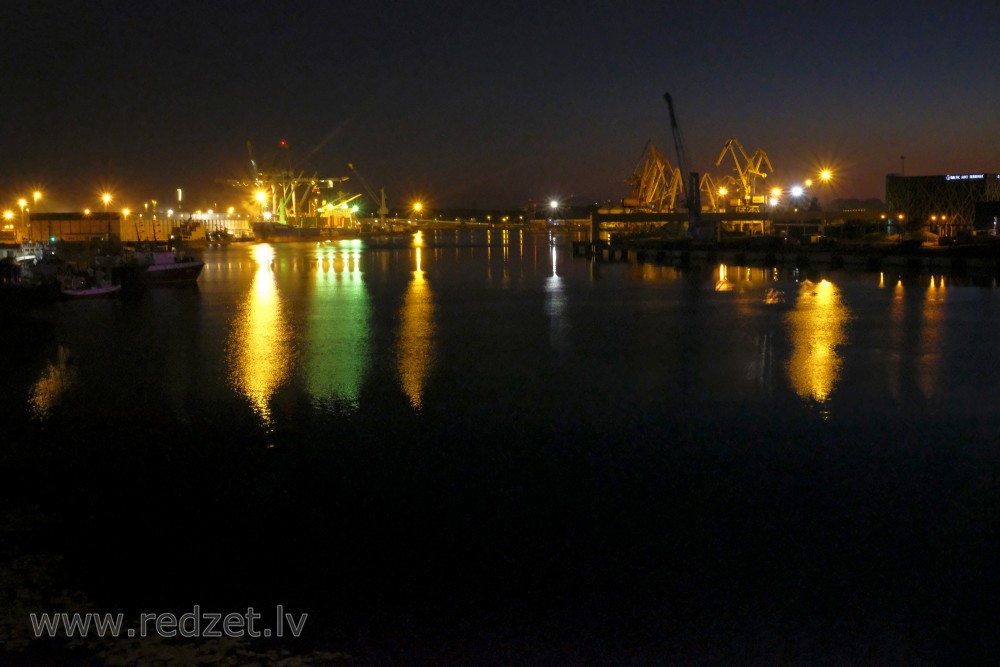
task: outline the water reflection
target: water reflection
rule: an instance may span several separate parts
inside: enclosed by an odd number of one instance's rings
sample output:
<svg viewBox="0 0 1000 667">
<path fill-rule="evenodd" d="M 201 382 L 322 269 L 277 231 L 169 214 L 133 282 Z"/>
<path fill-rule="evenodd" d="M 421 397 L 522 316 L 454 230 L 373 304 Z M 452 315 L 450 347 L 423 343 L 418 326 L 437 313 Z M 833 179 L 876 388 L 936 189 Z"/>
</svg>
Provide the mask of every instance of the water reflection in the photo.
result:
<svg viewBox="0 0 1000 667">
<path fill-rule="evenodd" d="M 947 292 L 945 276 L 922 276 L 920 282 L 926 281 L 926 288 L 916 281 L 896 277 L 889 319 L 891 326 L 889 337 L 890 351 L 888 355 L 887 373 L 889 394 L 894 398 L 910 401 L 921 401 L 932 398 L 937 394 L 941 363 L 942 331 Z"/>
<path fill-rule="evenodd" d="M 941 360 L 942 334 L 946 293 L 945 277 L 932 277 L 925 295 L 922 314 L 923 324 L 921 335 L 919 339 L 921 348 L 919 356 L 918 384 L 925 398 L 932 398 L 936 392 Z"/>
<path fill-rule="evenodd" d="M 724 291 L 732 291 L 734 288 L 734 283 L 729 278 L 727 265 L 721 264 L 718 268 L 718 278 L 715 284 L 715 291 L 723 292 Z"/>
<path fill-rule="evenodd" d="M 565 286 L 562 278 L 557 273 L 557 249 L 555 245 L 551 245 L 549 249 L 551 261 L 551 274 L 545 281 L 545 308 L 550 322 L 549 331 L 550 343 L 553 349 L 560 350 L 564 347 L 566 336 L 566 324 L 564 314 L 566 303 Z"/>
<path fill-rule="evenodd" d="M 59 344 L 57 351 L 56 363 L 49 362 L 43 370 L 41 375 L 30 390 L 29 403 L 33 415 L 39 419 L 43 419 L 49 416 L 53 408 L 66 390 L 74 384 L 76 377 L 75 368 L 69 365 L 70 354 L 68 348 Z"/>
<path fill-rule="evenodd" d="M 806 280 L 801 283 L 796 301 L 786 319 L 792 350 L 787 366 L 788 375 L 793 389 L 801 398 L 814 400 L 821 403 L 826 401 L 838 380 L 842 363 L 837 348 L 846 342 L 846 324 L 850 317 L 849 311 L 842 301 L 840 292 L 834 284 L 824 279 L 816 283 Z"/>
<path fill-rule="evenodd" d="M 307 390 L 315 401 L 342 400 L 356 402 L 369 357 L 368 334 L 371 310 L 370 298 L 365 286 L 360 266 L 361 249 L 346 247 L 320 250 L 315 273 L 314 290 L 305 324 L 303 364 Z"/>
<path fill-rule="evenodd" d="M 421 247 L 414 247 L 415 255 L 415 268 L 405 296 L 401 312 L 401 325 L 398 355 L 399 373 L 402 387 L 414 407 L 418 408 L 422 407 L 422 393 L 433 358 L 434 314 L 433 295 L 421 268 Z"/>
<path fill-rule="evenodd" d="M 267 426 L 271 423 L 270 399 L 275 391 L 287 378 L 295 359 L 293 333 L 285 320 L 283 301 L 277 289 L 273 271 L 274 249 L 266 244 L 259 244 L 253 250 L 256 268 L 251 286 L 238 308 L 232 325 L 227 347 L 229 360 L 231 381 L 250 401 L 252 406 Z"/>
</svg>

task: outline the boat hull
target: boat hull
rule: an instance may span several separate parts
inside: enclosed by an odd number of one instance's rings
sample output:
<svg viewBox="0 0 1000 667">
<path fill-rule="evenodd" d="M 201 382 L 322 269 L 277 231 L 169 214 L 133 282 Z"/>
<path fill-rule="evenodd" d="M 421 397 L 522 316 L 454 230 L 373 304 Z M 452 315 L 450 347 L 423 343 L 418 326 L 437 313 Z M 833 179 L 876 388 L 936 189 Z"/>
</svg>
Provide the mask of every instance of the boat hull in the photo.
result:
<svg viewBox="0 0 1000 667">
<path fill-rule="evenodd" d="M 309 240 L 320 240 L 323 236 L 323 232 L 328 230 L 312 227 L 313 228 L 297 227 L 267 222 L 251 223 L 254 235 L 256 241 L 271 242 Z"/>
<path fill-rule="evenodd" d="M 63 288 L 60 290 L 63 297 L 69 299 L 84 299 L 105 298 L 115 296 L 121 289 L 121 285 L 110 285 L 108 286 L 103 286 L 73 289 L 75 288 Z"/>
<path fill-rule="evenodd" d="M 159 284 L 197 281 L 204 266 L 204 262 L 198 261 L 189 261 L 170 264 L 153 264 L 146 267 L 139 273 L 139 277 L 142 282 L 149 284 Z"/>
</svg>

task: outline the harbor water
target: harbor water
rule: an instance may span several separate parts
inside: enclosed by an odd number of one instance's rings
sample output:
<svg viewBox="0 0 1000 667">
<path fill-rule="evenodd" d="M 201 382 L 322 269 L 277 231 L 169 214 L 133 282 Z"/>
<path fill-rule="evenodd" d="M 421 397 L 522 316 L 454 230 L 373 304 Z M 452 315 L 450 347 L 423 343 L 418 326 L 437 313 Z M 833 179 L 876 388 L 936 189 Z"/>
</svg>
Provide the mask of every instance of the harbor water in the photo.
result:
<svg viewBox="0 0 1000 667">
<path fill-rule="evenodd" d="M 206 267 L 193 287 L 156 287 L 123 298 L 49 304 L 6 318 L 3 359 L 3 568 L 7 575 L 2 656 L 44 665 L 153 656 L 189 645 L 205 651 L 212 641 L 68 643 L 31 637 L 30 611 L 171 612 L 281 608 L 310 615 L 299 638 L 238 640 L 248 652 L 285 651 L 308 664 L 686 664 L 968 664 L 997 654 L 1000 423 L 1000 296 L 995 277 L 714 265 L 679 268 L 655 263 L 595 262 L 571 255 L 572 231 L 464 230 L 422 232 L 405 244 L 353 241 L 213 246 L 200 251 Z"/>
</svg>

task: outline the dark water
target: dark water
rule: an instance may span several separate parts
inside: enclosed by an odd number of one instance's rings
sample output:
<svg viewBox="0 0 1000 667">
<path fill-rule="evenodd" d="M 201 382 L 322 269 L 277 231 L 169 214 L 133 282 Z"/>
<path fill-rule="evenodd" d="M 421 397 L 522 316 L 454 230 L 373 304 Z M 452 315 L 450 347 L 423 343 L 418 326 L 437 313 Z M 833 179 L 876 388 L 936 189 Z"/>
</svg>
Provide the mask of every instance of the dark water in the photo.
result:
<svg viewBox="0 0 1000 667">
<path fill-rule="evenodd" d="M 311 616 L 301 639 L 243 644 L 247 651 L 288 650 L 309 664 L 962 664 L 996 657 L 1000 422 L 999 294 L 994 278 L 711 266 L 681 270 L 652 264 L 598 264 L 572 257 L 567 235 L 495 230 L 425 233 L 412 248 L 368 248 L 358 244 L 235 245 L 204 250 L 205 270 L 196 288 L 151 289 L 133 299 L 57 303 L 8 321 L 4 354 L 4 559 L 13 582 L 6 632 L 20 638 L 29 611 L 61 611 L 68 594 L 82 611 L 185 612 L 196 604 L 222 612 L 282 606 Z M 57 664 L 125 651 L 31 639 L 5 643 L 15 663 Z M 161 646 L 127 648 L 151 662 Z"/>
</svg>

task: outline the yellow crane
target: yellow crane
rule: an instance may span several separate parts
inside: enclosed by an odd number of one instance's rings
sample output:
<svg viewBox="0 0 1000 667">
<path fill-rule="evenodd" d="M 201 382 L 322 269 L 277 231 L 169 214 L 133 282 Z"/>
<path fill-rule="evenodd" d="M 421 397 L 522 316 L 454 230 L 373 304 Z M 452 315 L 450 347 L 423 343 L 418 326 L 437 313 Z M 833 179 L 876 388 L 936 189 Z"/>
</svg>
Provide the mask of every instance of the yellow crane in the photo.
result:
<svg viewBox="0 0 1000 667">
<path fill-rule="evenodd" d="M 675 211 L 677 195 L 683 190 L 683 177 L 680 170 L 672 166 L 664 155 L 650 140 L 646 144 L 642 154 L 632 174 L 626 182 L 632 187 L 632 197 L 623 202 L 626 207 L 649 212 Z"/>
<path fill-rule="evenodd" d="M 752 212 L 759 211 L 758 202 L 755 201 L 756 178 L 766 178 L 767 174 L 763 169 L 764 165 L 773 174 L 773 168 L 765 152 L 758 148 L 752 156 L 748 156 L 742 146 L 736 138 L 731 138 L 726 141 L 715 166 L 721 165 L 727 154 L 732 155 L 735 165 L 736 176 L 734 180 L 739 190 L 738 194 L 740 203 L 736 210 Z"/>
<path fill-rule="evenodd" d="M 701 192 L 705 194 L 709 204 L 709 210 L 715 212 L 724 211 L 731 194 L 735 196 L 738 187 L 735 179 L 731 176 L 727 175 L 718 180 L 712 177 L 711 173 L 704 173 L 701 179 L 700 186 Z"/>
</svg>

